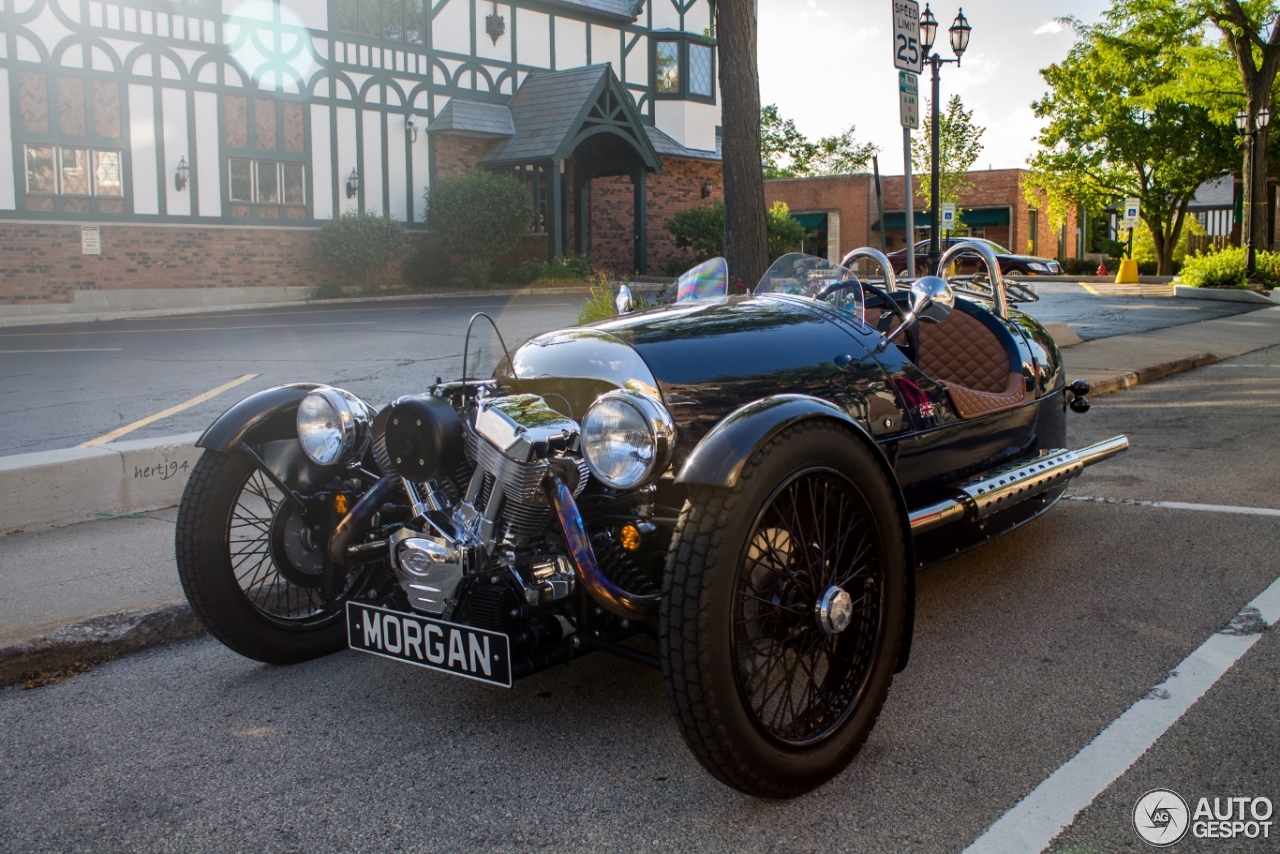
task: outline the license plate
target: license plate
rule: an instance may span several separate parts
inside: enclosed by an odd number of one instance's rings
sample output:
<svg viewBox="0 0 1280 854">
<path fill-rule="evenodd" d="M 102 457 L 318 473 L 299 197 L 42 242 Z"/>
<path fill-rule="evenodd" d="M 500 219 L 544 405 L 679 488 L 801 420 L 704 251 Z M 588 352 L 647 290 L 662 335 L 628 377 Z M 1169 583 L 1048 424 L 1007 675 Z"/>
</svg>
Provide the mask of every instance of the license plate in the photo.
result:
<svg viewBox="0 0 1280 854">
<path fill-rule="evenodd" d="M 509 640 L 507 635 L 356 602 L 347 602 L 348 641 L 352 649 L 434 670 L 507 687 L 512 685 Z"/>
</svg>

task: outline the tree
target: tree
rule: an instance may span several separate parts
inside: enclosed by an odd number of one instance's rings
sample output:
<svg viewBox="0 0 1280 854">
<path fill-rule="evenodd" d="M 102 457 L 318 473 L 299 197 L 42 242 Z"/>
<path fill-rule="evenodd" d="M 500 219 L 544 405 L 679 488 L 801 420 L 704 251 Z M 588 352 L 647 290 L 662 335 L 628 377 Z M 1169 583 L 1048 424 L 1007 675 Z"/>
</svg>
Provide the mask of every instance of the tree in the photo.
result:
<svg viewBox="0 0 1280 854">
<path fill-rule="evenodd" d="M 528 189 L 514 177 L 481 170 L 467 175 L 439 177 L 425 192 L 428 224 L 439 237 L 448 253 L 462 256 L 468 277 L 479 284 L 487 283 L 492 262 L 498 257 L 515 249 L 529 233 L 533 215 L 533 206 Z"/>
<path fill-rule="evenodd" d="M 986 129 L 972 122 L 972 111 L 965 109 L 959 96 L 953 96 L 939 116 L 940 144 L 939 202 L 958 204 L 961 195 L 973 186 L 968 180 L 968 172 L 983 150 L 981 139 Z M 932 207 L 932 186 L 927 177 L 932 174 L 932 147 L 927 143 L 912 148 L 913 169 L 920 178 L 920 193 L 928 207 Z M 932 129 L 932 106 L 927 104 L 922 121 L 921 133 L 924 140 L 930 140 Z"/>
<path fill-rule="evenodd" d="M 764 175 L 767 179 L 849 174 L 863 170 L 874 155 L 878 153 L 878 147 L 871 143 L 858 143 L 855 138 L 856 126 L 852 125 L 841 134 L 820 138 L 815 144 L 798 130 L 792 120 L 782 118 L 776 105 L 768 105 L 761 110 L 761 135 Z"/>
<path fill-rule="evenodd" d="M 1024 189 L 1029 200 L 1047 198 L 1050 221 L 1061 222 L 1069 205 L 1079 205 L 1095 212 L 1128 196 L 1141 201 L 1141 218 L 1150 230 L 1161 274 L 1169 274 L 1189 204 L 1200 184 L 1225 172 L 1234 158 L 1234 143 L 1230 129 L 1212 118 L 1206 109 L 1167 96 L 1170 86 L 1184 74 L 1188 47 L 1196 45 L 1202 36 L 1196 31 L 1153 30 L 1111 10 L 1099 25 L 1089 26 L 1066 18 L 1079 37 L 1065 60 L 1041 71 L 1051 91 L 1032 105 L 1038 116 L 1049 120 L 1039 139 L 1042 149 L 1034 155 Z"/>
<path fill-rule="evenodd" d="M 722 99 L 723 148 L 722 158 L 725 205 L 725 248 L 731 276 L 745 283 L 758 281 L 768 267 L 765 207 L 761 150 L 760 100 L 756 50 L 757 30 L 754 0 L 720 0 L 715 6 L 719 54 L 718 73 Z"/>
<path fill-rule="evenodd" d="M 760 115 L 761 143 L 761 153 L 765 178 L 787 178 L 808 175 L 809 166 L 817 152 L 816 147 L 796 127 L 792 120 L 782 118 L 776 105 L 769 105 L 762 108 Z"/>
<path fill-rule="evenodd" d="M 877 146 L 871 143 L 859 143 L 853 138 L 857 126 L 851 125 L 844 133 L 833 136 L 820 138 L 816 145 L 817 151 L 811 163 L 811 175 L 843 175 L 863 171 L 872 158 L 879 150 Z"/>
<path fill-rule="evenodd" d="M 1248 118 L 1248 127 L 1255 127 L 1256 117 L 1262 108 L 1272 109 L 1280 63 L 1280 6 L 1273 0 L 1118 0 L 1111 13 L 1113 19 L 1125 21 L 1136 29 L 1193 32 L 1209 23 L 1221 34 L 1221 43 L 1210 43 L 1201 38 L 1183 46 L 1188 58 L 1182 76 L 1174 85 L 1156 93 L 1158 97 L 1183 97 L 1209 111 L 1217 120 L 1229 123 L 1241 102 Z M 1243 229 L 1256 247 L 1268 247 L 1265 215 L 1253 216 L 1254 210 L 1266 210 L 1269 129 L 1258 130 L 1253 148 L 1245 144 L 1242 173 L 1246 200 Z M 1255 160 L 1259 180 L 1255 181 Z"/>
</svg>

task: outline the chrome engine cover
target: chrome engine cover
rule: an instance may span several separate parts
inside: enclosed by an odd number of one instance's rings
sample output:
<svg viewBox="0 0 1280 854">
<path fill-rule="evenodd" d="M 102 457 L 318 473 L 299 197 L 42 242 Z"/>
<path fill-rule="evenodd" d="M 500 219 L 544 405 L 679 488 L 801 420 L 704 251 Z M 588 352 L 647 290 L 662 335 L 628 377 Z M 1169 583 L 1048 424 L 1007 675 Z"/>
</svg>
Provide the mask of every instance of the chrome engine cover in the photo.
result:
<svg viewBox="0 0 1280 854">
<path fill-rule="evenodd" d="M 414 609 L 431 615 L 448 619 L 457 603 L 457 591 L 466 573 L 466 553 L 444 537 L 427 536 L 404 529 L 393 538 L 394 566 L 402 588 Z"/>
</svg>

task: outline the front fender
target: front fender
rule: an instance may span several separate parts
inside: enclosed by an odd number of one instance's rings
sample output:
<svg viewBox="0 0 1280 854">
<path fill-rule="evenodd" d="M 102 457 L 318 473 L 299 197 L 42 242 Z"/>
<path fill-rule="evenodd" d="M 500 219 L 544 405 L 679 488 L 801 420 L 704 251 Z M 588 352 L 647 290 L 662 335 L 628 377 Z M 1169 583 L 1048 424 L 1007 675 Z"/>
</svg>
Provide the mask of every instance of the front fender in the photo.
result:
<svg viewBox="0 0 1280 854">
<path fill-rule="evenodd" d="M 916 592 L 915 577 L 916 560 L 907 507 L 893 469 L 864 426 L 836 405 L 822 399 L 804 395 L 786 394 L 762 399 L 739 408 L 726 417 L 699 443 L 677 475 L 676 482 L 681 484 L 728 488 L 735 486 L 746 462 L 780 432 L 793 424 L 813 418 L 822 418 L 836 421 L 847 427 L 871 452 L 892 489 L 902 528 L 907 559 L 907 608 L 905 633 L 897 669 L 904 669 L 909 658 L 913 633 Z"/>
<path fill-rule="evenodd" d="M 235 404 L 209 426 L 196 443 L 196 447 L 225 452 L 238 446 L 252 432 L 265 431 L 264 439 L 280 439 L 295 436 L 296 411 L 304 396 L 321 385 L 314 383 L 296 383 L 269 388 L 255 393 Z"/>
</svg>

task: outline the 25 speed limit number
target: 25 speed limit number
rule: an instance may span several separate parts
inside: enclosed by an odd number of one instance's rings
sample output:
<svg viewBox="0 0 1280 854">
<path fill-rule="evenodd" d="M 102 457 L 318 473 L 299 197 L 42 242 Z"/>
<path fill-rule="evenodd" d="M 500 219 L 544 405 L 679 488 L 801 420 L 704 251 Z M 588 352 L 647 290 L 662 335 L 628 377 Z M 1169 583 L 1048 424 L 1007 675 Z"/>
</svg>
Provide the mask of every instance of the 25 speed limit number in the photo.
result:
<svg viewBox="0 0 1280 854">
<path fill-rule="evenodd" d="M 894 64 L 897 69 L 918 74 L 922 71 L 923 52 L 919 39 L 919 23 L 920 17 L 919 4 L 913 0 L 892 0 L 894 31 Z"/>
</svg>

